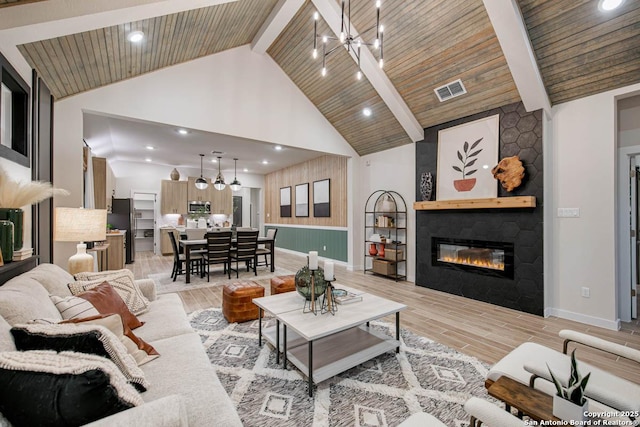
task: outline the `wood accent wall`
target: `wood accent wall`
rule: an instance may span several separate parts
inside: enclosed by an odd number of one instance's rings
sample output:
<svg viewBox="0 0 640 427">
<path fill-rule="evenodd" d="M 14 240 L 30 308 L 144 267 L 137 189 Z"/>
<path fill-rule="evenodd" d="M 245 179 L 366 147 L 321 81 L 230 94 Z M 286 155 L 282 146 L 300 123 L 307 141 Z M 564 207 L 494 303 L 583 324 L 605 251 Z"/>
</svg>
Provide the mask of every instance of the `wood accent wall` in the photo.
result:
<svg viewBox="0 0 640 427">
<path fill-rule="evenodd" d="M 264 217 L 265 223 L 280 224 L 347 227 L 347 157 L 325 155 L 315 159 L 274 172 L 265 176 L 265 213 Z M 313 182 L 329 178 L 330 180 L 331 216 L 324 218 L 314 218 L 313 213 Z M 309 183 L 309 217 L 295 217 L 295 185 Z M 288 218 L 280 218 L 280 188 L 291 186 L 292 217 Z"/>
</svg>

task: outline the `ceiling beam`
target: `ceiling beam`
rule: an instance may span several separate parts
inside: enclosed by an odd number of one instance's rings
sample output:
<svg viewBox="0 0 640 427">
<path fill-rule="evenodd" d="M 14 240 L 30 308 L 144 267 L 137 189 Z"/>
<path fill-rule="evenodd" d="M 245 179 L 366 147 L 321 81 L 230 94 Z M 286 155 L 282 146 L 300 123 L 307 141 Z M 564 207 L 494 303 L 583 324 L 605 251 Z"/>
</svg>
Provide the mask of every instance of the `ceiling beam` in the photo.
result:
<svg viewBox="0 0 640 427">
<path fill-rule="evenodd" d="M 293 18 L 306 1 L 304 0 L 280 0 L 273 9 L 270 15 L 265 21 L 253 40 L 251 44 L 252 50 L 257 53 L 264 54 L 271 45 Z"/>
<path fill-rule="evenodd" d="M 547 115 L 551 115 L 551 105 L 538 66 L 524 21 L 520 9 L 515 0 L 483 0 L 484 4 L 517 88 L 526 110 L 531 111 L 541 109 L 545 111 Z"/>
<path fill-rule="evenodd" d="M 361 52 L 361 56 L 360 60 L 361 70 L 403 128 L 412 141 L 416 142 L 424 139 L 424 130 L 386 74 L 380 68 L 377 61 L 369 49 L 364 48 Z M 334 33 L 338 38 L 341 30 L 341 8 L 339 3 L 334 0 L 311 0 L 317 10 Z M 352 35 L 360 33 L 349 23 Z M 354 52 L 350 52 L 352 58 L 357 65 L 357 58 Z M 394 30 L 387 27 L 387 33 Z"/>
</svg>

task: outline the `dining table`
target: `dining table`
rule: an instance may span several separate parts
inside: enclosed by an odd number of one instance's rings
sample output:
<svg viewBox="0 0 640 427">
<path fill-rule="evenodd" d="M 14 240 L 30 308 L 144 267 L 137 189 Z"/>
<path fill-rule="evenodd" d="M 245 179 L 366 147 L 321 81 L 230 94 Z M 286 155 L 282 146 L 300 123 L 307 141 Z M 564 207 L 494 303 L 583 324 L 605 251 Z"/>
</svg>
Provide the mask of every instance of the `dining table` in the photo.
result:
<svg viewBox="0 0 640 427">
<path fill-rule="evenodd" d="M 207 244 L 207 239 L 180 239 L 179 244 L 184 250 L 186 266 L 185 280 L 187 284 L 190 283 L 190 269 L 191 251 L 206 248 Z M 264 236 L 265 237 L 258 237 L 258 244 L 264 244 L 270 251 L 270 271 L 274 273 L 275 249 L 275 239 Z M 236 239 L 232 239 L 232 248 L 235 242 L 236 244 Z"/>
</svg>

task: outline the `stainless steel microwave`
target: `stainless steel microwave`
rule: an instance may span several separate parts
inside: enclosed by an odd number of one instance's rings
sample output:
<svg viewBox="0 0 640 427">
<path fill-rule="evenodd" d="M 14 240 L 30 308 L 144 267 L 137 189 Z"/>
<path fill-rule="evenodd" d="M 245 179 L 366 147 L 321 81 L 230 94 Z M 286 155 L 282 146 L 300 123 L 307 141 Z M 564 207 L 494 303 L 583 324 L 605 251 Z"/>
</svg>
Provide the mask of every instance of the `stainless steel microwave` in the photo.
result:
<svg viewBox="0 0 640 427">
<path fill-rule="evenodd" d="M 211 212 L 211 206 L 210 202 L 206 201 L 190 201 L 188 204 L 188 213 L 201 213 L 210 214 Z"/>
</svg>

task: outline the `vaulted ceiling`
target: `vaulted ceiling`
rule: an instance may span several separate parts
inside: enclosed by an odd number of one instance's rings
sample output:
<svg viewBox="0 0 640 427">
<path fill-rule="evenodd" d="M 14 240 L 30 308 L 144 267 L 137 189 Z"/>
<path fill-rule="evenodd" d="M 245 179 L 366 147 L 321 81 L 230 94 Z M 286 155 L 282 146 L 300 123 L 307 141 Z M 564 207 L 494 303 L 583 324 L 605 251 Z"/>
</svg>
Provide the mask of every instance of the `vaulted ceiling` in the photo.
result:
<svg viewBox="0 0 640 427">
<path fill-rule="evenodd" d="M 381 20 L 385 27 L 384 73 L 368 71 L 360 82 L 355 80 L 356 64 L 345 49 L 337 49 L 327 60 L 327 77 L 320 77 L 321 62 L 310 59 L 313 37 L 312 14 L 324 4 L 318 26 L 318 33 L 333 35 L 331 10 L 339 10 L 339 0 L 237 0 L 221 4 L 188 10 L 23 44 L 19 46 L 20 52 L 51 88 L 55 97 L 59 99 L 169 66 L 253 42 L 275 13 L 287 2 L 299 4 L 266 51 L 290 78 L 361 156 L 417 141 L 415 129 L 424 128 L 517 101 L 522 99 L 484 2 L 478 0 L 382 1 Z M 560 103 L 640 81 L 640 1 L 628 0 L 616 11 L 603 13 L 598 10 L 598 0 L 516 0 L 550 104 Z M 375 22 L 374 0 L 351 0 L 352 24 L 355 29 L 366 29 Z M 434 92 L 435 88 L 460 78 L 469 93 L 441 103 Z M 125 37 L 132 30 L 144 30 L 146 39 L 141 45 L 131 45 Z M 367 122 L 354 119 L 365 106 L 372 110 L 375 119 Z M 0 6 L 20 7 L 25 1 L 0 0 Z"/>
</svg>

